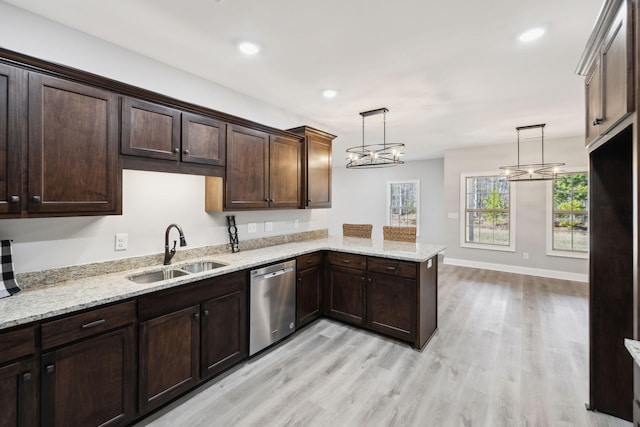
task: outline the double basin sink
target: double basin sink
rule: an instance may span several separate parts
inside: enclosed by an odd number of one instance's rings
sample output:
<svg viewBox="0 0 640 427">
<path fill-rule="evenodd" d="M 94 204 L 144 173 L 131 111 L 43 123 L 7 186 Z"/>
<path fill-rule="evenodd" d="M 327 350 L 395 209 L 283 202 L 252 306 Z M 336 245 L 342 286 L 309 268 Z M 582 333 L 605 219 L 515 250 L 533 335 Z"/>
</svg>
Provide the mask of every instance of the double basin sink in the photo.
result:
<svg viewBox="0 0 640 427">
<path fill-rule="evenodd" d="M 201 272 L 213 270 L 222 267 L 226 266 L 226 264 L 210 261 L 202 261 L 180 266 L 175 268 L 164 270 L 138 274 L 127 277 L 128 279 L 136 283 L 143 284 L 147 284 L 170 279 Z"/>
</svg>

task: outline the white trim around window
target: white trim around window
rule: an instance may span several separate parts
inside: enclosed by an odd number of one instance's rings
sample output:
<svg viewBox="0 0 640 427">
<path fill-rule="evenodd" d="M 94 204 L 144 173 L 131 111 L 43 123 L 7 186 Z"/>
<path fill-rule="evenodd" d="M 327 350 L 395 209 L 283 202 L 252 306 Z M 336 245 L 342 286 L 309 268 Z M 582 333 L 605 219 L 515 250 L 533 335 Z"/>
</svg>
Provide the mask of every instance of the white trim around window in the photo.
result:
<svg viewBox="0 0 640 427">
<path fill-rule="evenodd" d="M 488 172 L 466 173 L 460 174 L 460 212 L 459 216 L 460 238 L 460 247 L 467 248 L 509 252 L 516 252 L 516 187 L 512 182 L 509 185 L 509 245 L 497 245 L 467 242 L 465 238 L 466 232 L 466 179 L 472 177 L 482 177 L 501 176 L 496 172 Z"/>
<path fill-rule="evenodd" d="M 420 217 L 421 213 L 420 200 L 420 180 L 391 180 L 387 181 L 386 216 L 386 225 L 394 225 L 391 222 L 391 188 L 392 184 L 411 184 L 415 185 L 415 202 L 414 206 L 416 214 L 416 236 L 419 237 L 420 235 Z"/>
<path fill-rule="evenodd" d="M 582 259 L 588 259 L 589 255 L 588 252 L 565 251 L 553 249 L 553 181 L 548 181 L 546 184 L 546 207 L 545 211 L 546 223 L 546 255 L 551 256 L 571 258 Z M 570 167 L 568 168 L 563 168 L 562 172 L 569 173 L 588 173 L 587 169 L 583 167 Z M 587 214 L 589 211 L 587 208 Z"/>
</svg>

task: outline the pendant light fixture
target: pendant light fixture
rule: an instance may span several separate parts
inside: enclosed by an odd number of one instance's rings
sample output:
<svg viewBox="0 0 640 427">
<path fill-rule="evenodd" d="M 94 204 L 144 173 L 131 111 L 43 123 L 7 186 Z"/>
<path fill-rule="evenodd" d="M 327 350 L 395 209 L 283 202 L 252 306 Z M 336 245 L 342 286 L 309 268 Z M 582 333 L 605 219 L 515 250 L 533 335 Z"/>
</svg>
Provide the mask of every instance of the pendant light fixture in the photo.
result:
<svg viewBox="0 0 640 427">
<path fill-rule="evenodd" d="M 516 127 L 517 135 L 517 165 L 499 167 L 508 181 L 529 181 L 550 180 L 555 179 L 559 171 L 559 167 L 566 165 L 558 162 L 550 163 L 546 163 L 544 156 L 544 128 L 546 124 L 538 124 L 534 125 Z M 541 163 L 520 164 L 520 131 L 524 130 L 539 129 L 541 133 L 540 138 L 540 153 Z"/>
<path fill-rule="evenodd" d="M 405 163 L 399 158 L 403 155 L 404 144 L 400 143 L 386 143 L 386 113 L 389 111 L 386 107 L 373 110 L 359 113 L 362 117 L 362 145 L 351 147 L 346 150 L 347 154 L 347 168 L 373 168 L 395 166 Z M 383 114 L 383 142 L 378 144 L 365 144 L 364 135 L 365 119 L 366 117 L 379 114 Z"/>
</svg>

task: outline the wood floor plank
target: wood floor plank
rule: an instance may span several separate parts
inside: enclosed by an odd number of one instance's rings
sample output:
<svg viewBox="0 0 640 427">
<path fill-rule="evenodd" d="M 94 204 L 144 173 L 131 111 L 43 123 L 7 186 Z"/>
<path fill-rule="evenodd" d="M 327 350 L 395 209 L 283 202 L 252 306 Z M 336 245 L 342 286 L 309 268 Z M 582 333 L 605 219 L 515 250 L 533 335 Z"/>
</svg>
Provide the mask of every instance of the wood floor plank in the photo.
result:
<svg viewBox="0 0 640 427">
<path fill-rule="evenodd" d="M 628 427 L 632 424 L 613 417 L 584 410 L 584 404 L 588 399 L 588 284 L 453 266 L 442 266 L 439 270 L 439 329 L 423 351 L 419 352 L 400 342 L 333 321 L 322 319 L 297 332 L 284 342 L 204 385 L 137 424 L 141 426 L 310 426 L 314 427 L 359 426 L 454 426 Z"/>
</svg>

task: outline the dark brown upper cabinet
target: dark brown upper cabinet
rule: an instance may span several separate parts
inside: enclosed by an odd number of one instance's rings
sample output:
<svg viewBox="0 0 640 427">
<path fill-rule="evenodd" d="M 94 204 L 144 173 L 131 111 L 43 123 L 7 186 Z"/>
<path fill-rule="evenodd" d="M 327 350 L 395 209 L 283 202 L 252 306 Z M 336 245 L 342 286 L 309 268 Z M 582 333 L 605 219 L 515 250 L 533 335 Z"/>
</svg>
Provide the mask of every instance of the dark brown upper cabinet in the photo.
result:
<svg viewBox="0 0 640 427">
<path fill-rule="evenodd" d="M 28 190 L 27 209 L 29 213 L 65 214 L 69 213 L 84 214 L 120 213 L 121 190 L 118 154 L 118 104 L 116 95 L 111 92 L 86 85 L 35 73 L 29 73 L 29 86 Z"/>
<path fill-rule="evenodd" d="M 301 203 L 302 190 L 302 167 L 301 163 L 302 149 L 302 145 L 299 139 L 290 138 L 282 136 L 270 135 L 269 153 L 270 162 L 269 175 L 269 197 L 270 207 L 277 208 L 299 208 Z"/>
<path fill-rule="evenodd" d="M 22 159 L 23 140 L 26 136 L 26 112 L 27 76 L 26 71 L 11 66 L 0 64 L 0 214 L 17 214 L 21 213 L 23 200 L 22 189 L 22 172 L 23 168 Z"/>
<path fill-rule="evenodd" d="M 227 153 L 225 195 L 225 208 L 230 210 L 239 209 L 260 209 L 269 207 L 269 185 L 268 181 L 269 163 L 269 135 L 264 132 L 230 124 L 227 128 Z"/>
<path fill-rule="evenodd" d="M 609 131 L 635 110 L 634 103 L 634 46 L 633 29 L 629 22 L 633 22 L 631 0 L 625 0 L 613 18 L 600 44 L 596 55 L 587 71 L 585 83 L 586 113 L 586 136 L 585 143 L 588 145 Z"/>
<path fill-rule="evenodd" d="M 225 150 L 225 123 L 206 116 L 189 113 L 147 101 L 125 97 L 122 102 L 121 150 L 123 154 L 154 159 L 178 161 L 205 165 L 224 166 Z"/>
<path fill-rule="evenodd" d="M 126 97 L 122 101 L 121 150 L 123 154 L 166 160 L 180 160 L 180 111 L 153 103 Z"/>
<path fill-rule="evenodd" d="M 207 117 L 199 115 L 187 113 L 182 113 L 182 155 L 181 160 L 185 162 L 209 165 L 224 166 L 225 161 L 226 135 L 225 128 L 226 124 L 220 121 Z"/>
<path fill-rule="evenodd" d="M 278 135 L 271 135 L 265 132 L 235 125 L 227 125 L 227 151 L 225 197 L 225 210 L 280 208 L 299 208 L 301 198 L 301 159 L 302 149 L 300 141 L 294 138 Z"/>
<path fill-rule="evenodd" d="M 304 136 L 302 171 L 303 177 L 302 188 L 303 192 L 302 199 L 302 208 L 331 208 L 332 180 L 332 142 L 336 136 L 320 130 L 307 126 L 287 130 L 294 133 Z"/>
</svg>

